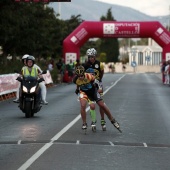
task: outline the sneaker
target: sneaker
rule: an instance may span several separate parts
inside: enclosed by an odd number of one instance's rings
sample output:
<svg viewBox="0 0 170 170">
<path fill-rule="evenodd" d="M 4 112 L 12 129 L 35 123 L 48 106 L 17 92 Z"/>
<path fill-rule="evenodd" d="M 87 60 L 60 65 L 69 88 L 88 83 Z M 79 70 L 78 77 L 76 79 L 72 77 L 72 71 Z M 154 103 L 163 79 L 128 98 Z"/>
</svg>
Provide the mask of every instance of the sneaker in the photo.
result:
<svg viewBox="0 0 170 170">
<path fill-rule="evenodd" d="M 19 103 L 19 99 L 17 98 L 14 100 L 12 101 L 15 103 Z"/>
<path fill-rule="evenodd" d="M 120 130 L 120 126 L 118 122 L 114 119 L 114 120 L 111 121 L 111 122 L 114 126 L 117 130 L 118 129 L 121 133 L 123 131 Z"/>
<path fill-rule="evenodd" d="M 106 131 L 106 124 L 105 120 L 101 119 L 101 124 L 103 131 Z"/>
<path fill-rule="evenodd" d="M 83 131 L 84 130 L 87 129 L 87 123 L 84 123 L 82 126 Z"/>
<path fill-rule="evenodd" d="M 46 101 L 41 101 L 41 104 L 46 105 L 48 105 L 48 102 Z"/>
</svg>

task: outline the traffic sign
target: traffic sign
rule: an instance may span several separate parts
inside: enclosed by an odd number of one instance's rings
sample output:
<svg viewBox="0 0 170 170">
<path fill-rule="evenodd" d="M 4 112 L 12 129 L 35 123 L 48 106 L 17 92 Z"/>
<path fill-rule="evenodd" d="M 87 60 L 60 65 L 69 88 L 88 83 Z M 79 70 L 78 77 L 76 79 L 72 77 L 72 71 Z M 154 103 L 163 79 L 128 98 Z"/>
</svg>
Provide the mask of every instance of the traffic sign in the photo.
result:
<svg viewBox="0 0 170 170">
<path fill-rule="evenodd" d="M 132 67 L 136 67 L 137 65 L 136 61 L 132 61 L 131 64 Z"/>
</svg>

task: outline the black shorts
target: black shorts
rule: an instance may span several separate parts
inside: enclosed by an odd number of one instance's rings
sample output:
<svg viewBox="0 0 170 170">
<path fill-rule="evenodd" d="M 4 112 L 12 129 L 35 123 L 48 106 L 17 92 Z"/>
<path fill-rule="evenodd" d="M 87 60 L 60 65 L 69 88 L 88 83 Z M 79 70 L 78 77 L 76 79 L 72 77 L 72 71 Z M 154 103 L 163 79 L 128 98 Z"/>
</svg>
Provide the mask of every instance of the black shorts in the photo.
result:
<svg viewBox="0 0 170 170">
<path fill-rule="evenodd" d="M 103 100 L 101 97 L 101 96 L 98 92 L 96 88 L 92 91 L 88 91 L 86 92 L 84 91 L 88 97 L 91 101 L 95 101 L 96 103 L 101 100 Z"/>
</svg>

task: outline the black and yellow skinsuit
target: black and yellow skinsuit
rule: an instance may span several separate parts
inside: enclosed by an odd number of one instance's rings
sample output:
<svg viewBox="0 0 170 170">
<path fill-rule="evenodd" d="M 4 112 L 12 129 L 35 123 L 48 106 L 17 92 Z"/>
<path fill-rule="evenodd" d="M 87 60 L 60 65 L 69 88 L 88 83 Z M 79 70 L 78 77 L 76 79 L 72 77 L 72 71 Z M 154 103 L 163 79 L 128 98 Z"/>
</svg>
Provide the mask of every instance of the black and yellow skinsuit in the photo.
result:
<svg viewBox="0 0 170 170">
<path fill-rule="evenodd" d="M 90 99 L 91 101 L 95 101 L 97 102 L 101 100 L 102 100 L 102 99 L 99 93 L 98 92 L 96 87 L 94 83 L 95 81 L 95 77 L 92 75 L 88 73 L 84 73 L 84 79 L 80 80 L 82 79 L 78 79 L 80 78 L 77 76 L 73 79 L 73 81 L 77 86 L 80 90 L 79 95 L 81 101 L 82 99 L 86 100 Z"/>
</svg>

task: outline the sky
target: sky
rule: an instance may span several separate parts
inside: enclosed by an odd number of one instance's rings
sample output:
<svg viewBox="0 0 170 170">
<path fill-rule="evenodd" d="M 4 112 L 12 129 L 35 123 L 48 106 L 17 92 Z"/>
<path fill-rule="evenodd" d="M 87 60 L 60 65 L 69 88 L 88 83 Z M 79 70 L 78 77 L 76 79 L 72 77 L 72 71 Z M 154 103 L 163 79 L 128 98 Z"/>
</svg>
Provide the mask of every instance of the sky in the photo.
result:
<svg viewBox="0 0 170 170">
<path fill-rule="evenodd" d="M 97 1 L 106 2 L 117 5 L 125 6 L 130 7 L 139 11 L 148 15 L 153 16 L 161 16 L 170 15 L 170 0 L 138 0 L 140 1 L 136 0 L 94 0 Z"/>
</svg>

